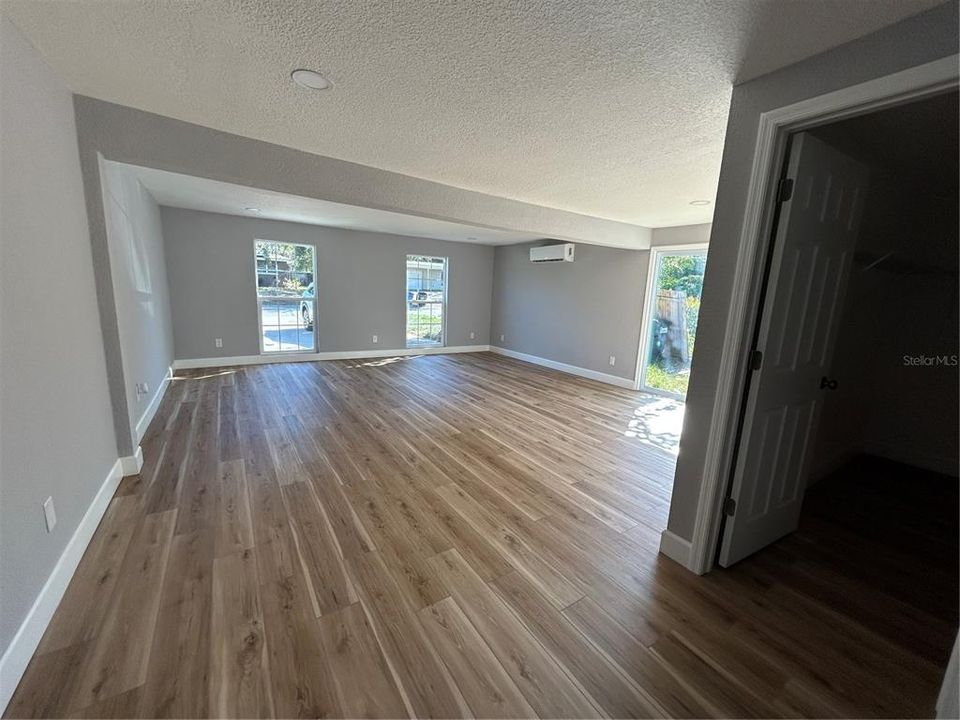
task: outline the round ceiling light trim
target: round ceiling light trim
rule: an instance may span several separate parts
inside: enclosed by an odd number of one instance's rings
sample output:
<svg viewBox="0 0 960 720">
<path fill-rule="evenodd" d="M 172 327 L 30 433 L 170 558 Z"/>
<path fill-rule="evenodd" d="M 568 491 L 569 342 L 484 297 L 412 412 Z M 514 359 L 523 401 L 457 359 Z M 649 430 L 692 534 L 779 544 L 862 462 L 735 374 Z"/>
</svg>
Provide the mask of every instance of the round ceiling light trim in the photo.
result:
<svg viewBox="0 0 960 720">
<path fill-rule="evenodd" d="M 314 90 L 323 90 L 328 89 L 333 85 L 330 81 L 319 73 L 315 71 L 307 69 L 296 69 L 291 74 L 291 79 L 298 85 L 307 89 Z"/>
<path fill-rule="evenodd" d="M 243 209 L 247 212 L 256 213 L 260 213 L 261 209 L 257 207 L 246 207 Z"/>
<path fill-rule="evenodd" d="M 711 204 L 711 200 L 694 200 L 689 203 L 692 206 L 707 206 Z"/>
</svg>

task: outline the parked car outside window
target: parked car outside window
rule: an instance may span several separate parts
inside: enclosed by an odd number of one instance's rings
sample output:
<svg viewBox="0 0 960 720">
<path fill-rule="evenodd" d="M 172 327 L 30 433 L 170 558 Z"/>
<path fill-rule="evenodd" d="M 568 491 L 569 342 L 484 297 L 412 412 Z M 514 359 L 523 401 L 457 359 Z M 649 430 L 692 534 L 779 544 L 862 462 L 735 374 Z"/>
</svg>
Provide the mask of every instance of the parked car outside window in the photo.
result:
<svg viewBox="0 0 960 720">
<path fill-rule="evenodd" d="M 310 331 L 314 331 L 314 311 L 315 283 L 311 282 L 301 294 L 302 298 L 300 308 L 301 319 L 306 330 Z"/>
<path fill-rule="evenodd" d="M 408 302 L 410 307 L 422 307 L 428 299 L 428 293 L 423 290 L 408 290 Z"/>
</svg>

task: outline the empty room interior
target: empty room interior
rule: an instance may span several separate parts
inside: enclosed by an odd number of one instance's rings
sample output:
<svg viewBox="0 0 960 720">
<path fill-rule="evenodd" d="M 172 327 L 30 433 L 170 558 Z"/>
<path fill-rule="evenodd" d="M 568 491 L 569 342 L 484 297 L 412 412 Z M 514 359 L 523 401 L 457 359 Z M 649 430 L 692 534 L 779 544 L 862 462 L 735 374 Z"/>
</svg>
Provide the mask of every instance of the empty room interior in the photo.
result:
<svg viewBox="0 0 960 720">
<path fill-rule="evenodd" d="M 385 3 L 194 0 L 0 1 L 0 709 L 4 718 L 383 718 L 940 717 L 960 716 L 960 293 L 958 0 L 770 0 Z"/>
</svg>

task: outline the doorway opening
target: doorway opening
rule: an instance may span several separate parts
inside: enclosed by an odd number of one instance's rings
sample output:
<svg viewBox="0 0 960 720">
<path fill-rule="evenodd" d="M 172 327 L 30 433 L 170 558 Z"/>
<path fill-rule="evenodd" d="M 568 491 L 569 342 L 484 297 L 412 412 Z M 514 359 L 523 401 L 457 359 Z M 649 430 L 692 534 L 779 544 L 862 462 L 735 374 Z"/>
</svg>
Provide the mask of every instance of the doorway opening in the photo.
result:
<svg viewBox="0 0 960 720">
<path fill-rule="evenodd" d="M 956 200 L 960 191 L 960 95 L 954 91 L 792 133 L 780 182 L 772 242 L 767 256 L 731 481 L 719 537 L 717 561 L 724 568 L 740 562 L 765 568 L 770 582 L 831 597 L 835 613 L 858 632 L 873 633 L 927 670 L 909 681 L 904 698 L 922 708 L 933 708 L 939 674 L 947 663 L 960 620 L 958 480 L 960 461 L 960 296 L 960 211 Z"/>
<path fill-rule="evenodd" d="M 640 352 L 638 356 L 638 389 L 678 400 L 685 400 L 695 341 L 707 254 L 707 246 L 702 244 L 692 245 L 655 247 L 651 250 Z"/>
<path fill-rule="evenodd" d="M 773 240 L 768 255 L 735 461 L 718 554 L 720 564 L 727 567 L 798 528 L 807 488 L 825 477 L 838 484 L 878 458 L 897 464 L 904 481 L 900 491 L 910 494 L 916 470 L 943 475 L 942 500 L 955 516 L 958 463 L 958 262 L 958 96 L 956 91 L 801 131 L 792 135 L 783 173 Z M 926 517 L 934 526 L 949 526 L 949 517 Z"/>
</svg>

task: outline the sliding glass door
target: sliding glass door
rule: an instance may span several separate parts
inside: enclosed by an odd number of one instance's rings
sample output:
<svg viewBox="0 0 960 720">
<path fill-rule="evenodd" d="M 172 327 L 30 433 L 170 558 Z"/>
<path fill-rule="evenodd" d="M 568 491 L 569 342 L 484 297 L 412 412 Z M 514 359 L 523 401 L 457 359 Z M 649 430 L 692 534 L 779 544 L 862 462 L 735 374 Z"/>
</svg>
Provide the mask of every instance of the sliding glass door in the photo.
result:
<svg viewBox="0 0 960 720">
<path fill-rule="evenodd" d="M 707 249 L 704 245 L 667 248 L 654 248 L 651 252 L 651 264 L 644 317 L 646 325 L 641 352 L 641 389 L 681 399 L 685 398 L 695 343 Z"/>
</svg>

